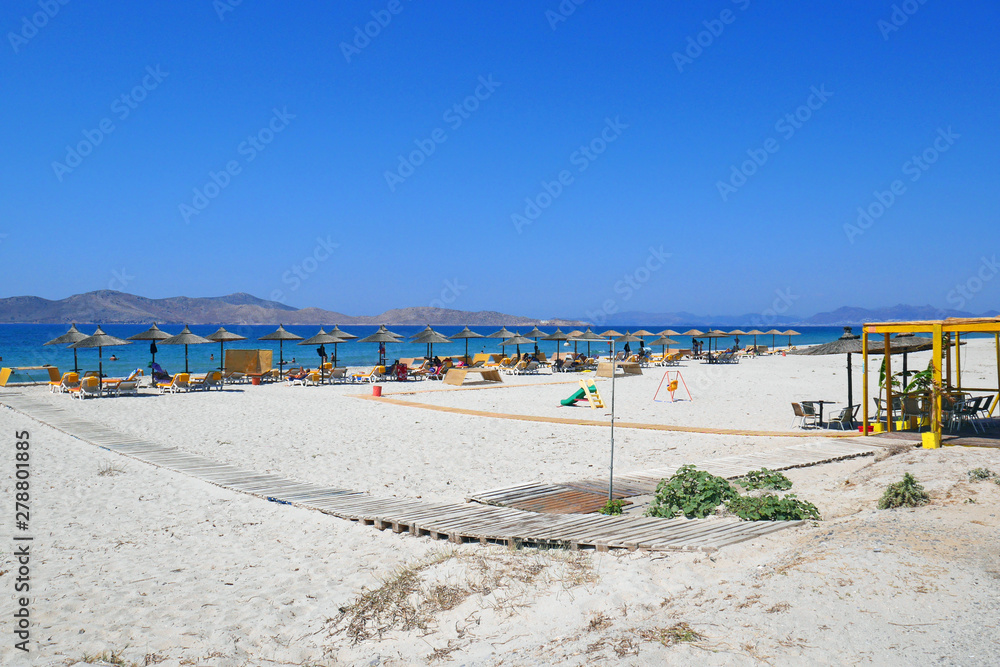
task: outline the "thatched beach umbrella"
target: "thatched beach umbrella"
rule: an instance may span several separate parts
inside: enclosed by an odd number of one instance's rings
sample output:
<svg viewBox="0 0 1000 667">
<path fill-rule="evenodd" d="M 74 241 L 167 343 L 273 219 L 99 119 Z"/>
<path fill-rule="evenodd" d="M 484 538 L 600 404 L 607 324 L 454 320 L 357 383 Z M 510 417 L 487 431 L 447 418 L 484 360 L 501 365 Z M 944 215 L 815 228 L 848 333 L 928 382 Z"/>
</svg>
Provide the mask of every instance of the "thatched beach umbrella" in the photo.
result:
<svg viewBox="0 0 1000 667">
<path fill-rule="evenodd" d="M 661 345 L 661 354 L 665 356 L 670 345 L 678 343 L 679 342 L 668 337 L 662 336 L 652 341 L 650 341 L 649 346 Z"/>
<path fill-rule="evenodd" d="M 433 346 L 435 343 L 440 344 L 444 344 L 452 342 L 449 338 L 431 328 L 429 324 L 425 329 L 411 337 L 411 342 L 427 345 L 427 359 L 433 358 Z"/>
<path fill-rule="evenodd" d="M 627 331 L 625 334 L 614 338 L 614 341 L 619 343 L 642 342 L 641 338 Z M 629 352 L 631 349 L 629 346 Z"/>
<path fill-rule="evenodd" d="M 325 344 L 336 344 L 340 342 L 344 342 L 344 339 L 339 338 L 328 333 L 321 327 L 317 334 L 307 339 L 301 341 L 297 344 L 302 346 L 311 345 L 325 346 Z M 322 355 L 320 357 L 321 383 L 325 383 L 325 370 Z"/>
<path fill-rule="evenodd" d="M 607 339 L 620 337 L 624 335 L 623 333 L 613 329 L 609 329 L 597 335 Z"/>
<path fill-rule="evenodd" d="M 219 342 L 220 346 L 220 371 L 224 371 L 224 343 L 244 340 L 248 340 L 244 336 L 228 331 L 224 327 L 220 327 L 217 331 L 205 337 L 208 341 Z"/>
<path fill-rule="evenodd" d="M 374 342 L 379 343 L 379 365 L 385 366 L 385 343 L 398 343 L 402 342 L 402 337 L 388 330 L 384 325 L 380 325 L 379 329 L 374 333 L 357 341 L 363 343 Z"/>
<path fill-rule="evenodd" d="M 791 348 L 791 336 L 802 335 L 798 332 L 790 329 L 780 334 L 788 336 L 788 347 Z"/>
<path fill-rule="evenodd" d="M 734 329 L 729 331 L 729 335 L 734 336 L 737 340 L 733 342 L 736 344 L 737 348 L 738 346 L 738 336 L 746 336 L 748 332 L 738 329 Z"/>
<path fill-rule="evenodd" d="M 467 362 L 471 361 L 468 350 L 469 339 L 476 338 L 482 338 L 485 336 L 470 330 L 467 325 L 463 330 L 449 337 L 451 340 L 465 340 L 465 357 Z"/>
<path fill-rule="evenodd" d="M 287 340 L 302 340 L 303 337 L 287 331 L 283 327 L 280 323 L 278 329 L 271 333 L 261 337 L 257 340 L 266 340 L 271 341 L 276 339 L 279 343 L 279 378 L 283 376 L 283 368 L 284 364 L 283 357 L 283 342 Z"/>
<path fill-rule="evenodd" d="M 523 333 L 524 337 L 533 339 L 537 342 L 538 339 L 544 337 L 546 334 L 535 326 L 532 330 L 524 334 Z"/>
<path fill-rule="evenodd" d="M 714 339 L 716 340 L 715 347 L 715 351 L 718 351 L 717 339 L 730 336 L 727 332 L 720 330 L 710 330 L 701 335 L 704 337 L 710 339 L 710 352 L 711 350 L 711 340 Z"/>
<path fill-rule="evenodd" d="M 603 336 L 593 332 L 589 326 L 587 330 L 574 337 L 573 340 L 578 341 L 586 341 L 588 346 L 588 352 L 587 356 L 590 357 L 590 343 L 595 341 L 608 342 L 608 339 Z"/>
<path fill-rule="evenodd" d="M 99 325 L 92 336 L 86 337 L 69 346 L 74 349 L 91 348 L 97 347 L 99 351 L 99 387 L 101 392 L 103 392 L 103 357 L 102 350 L 104 346 L 110 346 L 129 345 L 128 341 L 105 333 Z"/>
<path fill-rule="evenodd" d="M 681 335 L 680 333 L 674 330 L 670 329 L 665 329 L 655 334 L 658 336 L 672 336 Z"/>
<path fill-rule="evenodd" d="M 335 324 L 333 328 L 328 333 L 333 336 L 343 340 L 340 342 L 345 342 L 359 338 L 354 335 L 342 330 Z M 332 364 L 335 369 L 337 366 L 338 343 L 334 343 L 334 354 L 332 358 Z"/>
<path fill-rule="evenodd" d="M 566 334 L 568 340 L 572 340 L 574 344 L 574 354 L 577 354 L 578 337 L 584 333 L 582 330 L 572 330 Z"/>
<path fill-rule="evenodd" d="M 185 347 L 185 373 L 189 373 L 188 352 L 188 346 L 192 344 L 205 344 L 215 342 L 209 339 L 192 333 L 186 324 L 184 328 L 179 334 L 162 340 L 160 344 L 167 345 L 179 345 L 183 344 Z"/>
<path fill-rule="evenodd" d="M 569 339 L 569 335 L 562 332 L 560 328 L 557 328 L 555 332 L 542 337 L 541 340 L 546 341 L 553 341 L 556 345 L 556 355 L 560 353 L 559 347 L 559 343 Z"/>
<path fill-rule="evenodd" d="M 159 329 L 155 322 L 145 331 L 135 335 L 131 336 L 127 339 L 131 341 L 138 340 L 146 340 L 150 341 L 150 354 L 151 352 L 150 374 L 152 375 L 153 364 L 155 364 L 155 356 L 157 352 L 156 342 L 170 338 L 171 335 Z"/>
<path fill-rule="evenodd" d="M 488 335 L 485 337 L 492 338 L 496 338 L 507 339 L 512 337 L 517 334 L 508 330 L 504 326 L 499 330 Z"/>
<path fill-rule="evenodd" d="M 748 331 L 747 330 L 746 335 L 754 335 L 754 345 L 755 351 L 757 346 L 757 335 L 764 335 L 764 332 L 756 329 L 752 329 Z"/>
<path fill-rule="evenodd" d="M 534 341 L 521 335 L 516 333 L 510 338 L 501 342 L 499 346 L 504 347 L 513 345 L 516 346 L 517 354 L 520 355 L 519 344 L 533 344 Z"/>
<path fill-rule="evenodd" d="M 46 342 L 42 345 L 71 345 L 87 338 L 87 335 L 79 331 L 74 323 L 67 332 L 56 338 Z M 77 355 L 77 351 L 74 347 L 73 351 L 74 355 L 74 372 L 78 373 L 79 371 Z"/>
</svg>

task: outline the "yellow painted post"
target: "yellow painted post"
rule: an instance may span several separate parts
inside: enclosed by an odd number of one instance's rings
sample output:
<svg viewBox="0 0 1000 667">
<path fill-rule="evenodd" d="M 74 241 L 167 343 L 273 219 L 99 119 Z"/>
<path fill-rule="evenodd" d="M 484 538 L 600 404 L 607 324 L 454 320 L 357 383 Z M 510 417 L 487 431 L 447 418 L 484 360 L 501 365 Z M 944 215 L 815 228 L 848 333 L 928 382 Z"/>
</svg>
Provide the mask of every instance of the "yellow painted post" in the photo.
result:
<svg viewBox="0 0 1000 667">
<path fill-rule="evenodd" d="M 862 413 L 863 435 L 868 436 L 869 420 L 869 407 L 868 402 L 869 398 L 868 385 L 868 372 L 869 368 L 868 355 L 868 336 L 867 332 L 863 327 L 862 332 L 863 373 L 863 403 Z M 1000 356 L 998 356 L 998 364 L 1000 364 Z"/>
<path fill-rule="evenodd" d="M 886 421 L 887 425 L 886 432 L 890 434 L 893 430 L 893 406 L 891 358 L 891 350 L 890 333 L 884 333 L 884 342 L 885 376 L 886 387 Z"/>
<path fill-rule="evenodd" d="M 932 377 L 931 431 L 922 435 L 923 448 L 937 448 L 941 447 L 942 413 L 942 383 L 942 326 L 939 322 L 933 325 Z"/>
<path fill-rule="evenodd" d="M 946 357 L 946 379 L 945 386 L 950 390 L 953 386 L 951 381 L 952 377 L 952 360 L 951 353 L 952 349 L 950 332 L 945 335 L 945 342 L 944 340 Z"/>
<path fill-rule="evenodd" d="M 995 333 L 995 345 L 998 385 L 998 392 L 990 408 L 989 414 L 992 416 L 995 409 L 1000 401 L 1000 333 Z"/>
<path fill-rule="evenodd" d="M 955 360 L 956 382 L 956 389 L 961 392 L 961 384 L 962 386 L 961 377 L 961 332 L 955 332 Z"/>
</svg>

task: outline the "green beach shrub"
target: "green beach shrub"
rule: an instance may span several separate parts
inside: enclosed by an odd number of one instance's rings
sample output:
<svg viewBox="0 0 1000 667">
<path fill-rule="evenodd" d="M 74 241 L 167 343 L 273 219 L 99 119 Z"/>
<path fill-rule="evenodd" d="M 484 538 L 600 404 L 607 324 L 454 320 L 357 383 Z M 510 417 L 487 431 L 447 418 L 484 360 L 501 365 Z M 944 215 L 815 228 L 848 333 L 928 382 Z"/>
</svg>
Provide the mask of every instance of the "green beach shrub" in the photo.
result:
<svg viewBox="0 0 1000 667">
<path fill-rule="evenodd" d="M 878 509 L 888 509 L 900 507 L 916 507 L 929 503 L 929 496 L 910 473 L 904 473 L 902 481 L 890 484 L 879 501 Z"/>
<path fill-rule="evenodd" d="M 812 503 L 798 499 L 794 494 L 788 494 L 784 496 L 778 496 L 774 494 L 765 494 L 757 497 L 747 496 L 741 496 L 728 502 L 727 509 L 744 520 L 754 521 L 815 520 L 821 520 L 818 508 Z"/>
<path fill-rule="evenodd" d="M 704 518 L 712 514 L 720 506 L 730 500 L 737 498 L 739 494 L 725 479 L 697 469 L 691 465 L 684 465 L 669 478 L 661 480 L 657 487 L 653 501 L 644 515 L 651 517 L 672 518 L 682 514 L 687 518 Z"/>
<path fill-rule="evenodd" d="M 607 501 L 605 505 L 599 510 L 599 513 L 605 515 L 621 515 L 623 512 L 623 508 L 625 504 L 625 501 L 621 499 L 613 499 Z"/>
<path fill-rule="evenodd" d="M 988 480 L 992 478 L 998 478 L 997 474 L 990 470 L 985 468 L 976 468 L 968 471 L 968 477 L 970 482 L 975 482 Z"/>
<path fill-rule="evenodd" d="M 777 490 L 786 490 L 792 488 L 792 482 L 784 475 L 780 472 L 763 469 L 751 471 L 744 476 L 736 480 L 736 483 L 748 490 L 766 489 Z"/>
</svg>

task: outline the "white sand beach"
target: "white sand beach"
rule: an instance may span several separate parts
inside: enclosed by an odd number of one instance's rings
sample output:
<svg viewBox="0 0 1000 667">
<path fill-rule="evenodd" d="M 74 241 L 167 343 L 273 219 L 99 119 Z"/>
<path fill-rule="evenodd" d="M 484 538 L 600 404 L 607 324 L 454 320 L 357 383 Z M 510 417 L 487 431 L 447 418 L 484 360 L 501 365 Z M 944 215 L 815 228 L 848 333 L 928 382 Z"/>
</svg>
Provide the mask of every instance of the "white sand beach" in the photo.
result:
<svg viewBox="0 0 1000 667">
<path fill-rule="evenodd" d="M 6 640 L 0 648 L 2 665 L 63 665 L 102 655 L 140 665 L 391 665 L 916 664 L 987 665 L 1000 664 L 1000 483 L 968 481 L 971 468 L 1000 469 L 1000 449 L 953 447 L 931 450 L 889 444 L 877 455 L 789 470 L 797 495 L 816 504 L 824 519 L 709 552 L 579 551 L 458 544 L 399 534 L 222 488 L 85 443 L 6 408 L 0 410 L 2 433 L 29 430 L 33 450 L 33 653 L 26 657 Z M 461 503 L 476 492 L 531 481 L 559 482 L 607 476 L 610 428 L 471 415 L 369 399 L 370 384 L 297 387 L 232 385 L 224 391 L 77 401 L 38 386 L 16 390 L 118 431 L 251 470 L 386 497 Z M 695 400 L 653 402 L 664 368 L 615 381 L 616 420 L 674 427 L 790 432 L 792 400 L 846 401 L 845 357 L 775 356 L 718 367 L 687 361 L 679 368 Z M 449 388 L 438 382 L 383 383 L 384 397 L 428 406 L 534 417 L 608 421 L 608 411 L 558 404 L 576 389 L 580 374 L 505 376 L 503 386 Z M 818 433 L 794 437 L 615 428 L 616 472 L 627 473 L 826 440 Z M 877 498 L 907 471 L 931 494 L 931 504 L 916 509 L 876 510 Z M 996 385 L 992 341 L 970 340 L 964 353 L 963 374 L 969 384 Z M 17 568 L 6 545 L 0 565 L 6 584 Z M 861 401 L 861 358 L 855 357 L 855 402 Z M 930 353 L 910 354 L 910 369 L 924 368 Z M 0 493 L 12 498 L 14 479 L 4 473 Z M 4 520 L 0 540 L 10 546 L 13 526 Z M 610 404 L 611 381 L 599 380 L 601 392 Z"/>
</svg>

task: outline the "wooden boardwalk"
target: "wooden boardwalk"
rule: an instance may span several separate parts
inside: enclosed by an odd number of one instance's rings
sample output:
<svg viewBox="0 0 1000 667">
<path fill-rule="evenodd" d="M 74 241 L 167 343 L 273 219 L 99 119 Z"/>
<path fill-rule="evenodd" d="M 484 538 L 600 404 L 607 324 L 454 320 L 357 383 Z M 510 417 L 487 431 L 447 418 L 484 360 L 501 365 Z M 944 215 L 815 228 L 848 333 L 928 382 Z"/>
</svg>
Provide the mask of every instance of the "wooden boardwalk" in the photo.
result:
<svg viewBox="0 0 1000 667">
<path fill-rule="evenodd" d="M 710 551 L 803 523 L 798 521 L 776 522 L 744 522 L 733 519 L 692 520 L 680 519 L 667 520 L 634 516 L 605 516 L 597 514 L 554 514 L 476 503 L 438 503 L 406 498 L 377 498 L 361 492 L 301 482 L 275 475 L 256 472 L 115 431 L 98 423 L 78 418 L 45 398 L 13 392 L 0 393 L 0 404 L 74 438 L 148 464 L 170 470 L 231 490 L 245 493 L 274 502 L 298 506 L 400 533 L 448 540 L 457 543 L 472 541 L 518 545 L 554 546 L 575 549 L 591 547 L 601 551 L 616 548 L 635 550 L 689 550 Z M 650 480 L 636 478 L 648 487 Z"/>
<path fill-rule="evenodd" d="M 608 480 L 597 478 L 560 483 L 529 483 L 487 491 L 468 497 L 467 501 L 539 512 L 565 513 L 595 511 L 605 504 L 608 492 Z M 785 470 L 870 455 L 882 450 L 881 446 L 862 443 L 859 438 L 853 441 L 829 441 L 800 444 L 753 454 L 719 458 L 696 463 L 698 468 L 727 479 L 734 479 L 756 469 Z M 671 476 L 677 469 L 672 467 L 644 471 L 617 476 L 615 480 L 615 498 L 625 498 L 653 494 L 660 480 Z"/>
</svg>

